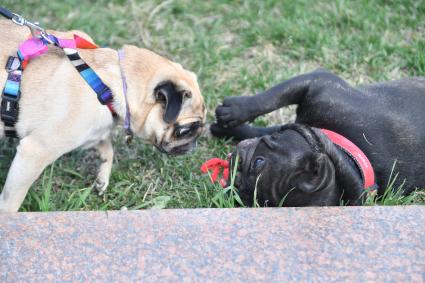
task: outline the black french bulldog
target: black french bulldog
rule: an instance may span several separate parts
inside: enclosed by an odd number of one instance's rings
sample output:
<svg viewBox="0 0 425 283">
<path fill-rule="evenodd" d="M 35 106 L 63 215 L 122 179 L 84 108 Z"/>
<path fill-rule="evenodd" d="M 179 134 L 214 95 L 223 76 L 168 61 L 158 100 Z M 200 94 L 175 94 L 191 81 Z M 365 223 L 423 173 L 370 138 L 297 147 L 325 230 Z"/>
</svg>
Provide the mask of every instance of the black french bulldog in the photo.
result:
<svg viewBox="0 0 425 283">
<path fill-rule="evenodd" d="M 425 188 L 425 78 L 421 77 L 405 79 L 397 81 L 353 87 L 339 77 L 322 69 L 313 72 L 295 77 L 254 96 L 227 97 L 216 109 L 217 123 L 211 125 L 211 133 L 218 137 L 231 137 L 239 141 L 236 151 L 240 160 L 235 184 L 245 205 L 252 205 L 255 187 L 258 204 L 266 206 L 317 206 L 346 204 L 351 205 L 361 205 L 366 195 L 363 180 L 363 173 L 353 158 L 323 134 L 320 128 L 330 130 L 344 136 L 360 148 L 370 161 L 374 169 L 379 195 L 384 193 L 395 163 L 394 174 L 398 173 L 395 187 L 404 182 L 403 189 L 405 195 L 418 188 Z M 252 120 L 261 115 L 291 104 L 298 105 L 295 124 L 265 128 L 253 127 L 243 123 Z M 232 158 L 233 162 L 236 154 Z"/>
</svg>

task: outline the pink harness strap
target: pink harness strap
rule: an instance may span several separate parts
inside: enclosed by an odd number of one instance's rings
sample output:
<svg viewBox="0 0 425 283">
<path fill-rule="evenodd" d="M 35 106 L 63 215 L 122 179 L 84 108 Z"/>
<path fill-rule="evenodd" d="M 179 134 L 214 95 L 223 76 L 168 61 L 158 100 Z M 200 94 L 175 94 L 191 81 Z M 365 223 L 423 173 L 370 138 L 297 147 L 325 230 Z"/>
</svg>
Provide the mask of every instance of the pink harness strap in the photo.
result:
<svg viewBox="0 0 425 283">
<path fill-rule="evenodd" d="M 72 36 L 75 38 L 71 39 L 62 39 L 58 38 L 60 48 L 71 48 L 76 49 L 74 48 L 87 49 L 94 49 L 98 48 L 98 46 L 83 38 L 75 34 Z"/>
<path fill-rule="evenodd" d="M 31 38 L 26 40 L 22 43 L 20 45 L 18 50 L 20 59 L 23 61 L 26 61 L 37 57 L 47 52 L 48 51 L 48 47 L 41 39 L 32 37 Z"/>
<path fill-rule="evenodd" d="M 18 55 L 22 61 L 27 61 L 31 59 L 35 58 L 47 52 L 48 50 L 48 45 L 40 38 L 31 37 L 20 44 L 18 51 Z M 79 36 L 74 34 L 73 39 L 65 39 L 57 38 L 58 44 L 60 48 L 69 48 L 74 49 L 78 48 L 85 49 L 93 49 L 98 48 L 96 45 Z"/>
</svg>

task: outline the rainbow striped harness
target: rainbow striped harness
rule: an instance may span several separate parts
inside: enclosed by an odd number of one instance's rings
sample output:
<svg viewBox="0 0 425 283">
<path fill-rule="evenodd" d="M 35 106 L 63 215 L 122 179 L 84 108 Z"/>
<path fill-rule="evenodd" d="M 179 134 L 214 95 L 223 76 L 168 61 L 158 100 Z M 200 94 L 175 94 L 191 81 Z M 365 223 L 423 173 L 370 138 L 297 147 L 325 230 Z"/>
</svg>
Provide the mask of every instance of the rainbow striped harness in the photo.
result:
<svg viewBox="0 0 425 283">
<path fill-rule="evenodd" d="M 95 92 L 100 103 L 107 106 L 114 117 L 117 115 L 113 107 L 113 98 L 111 89 L 107 86 L 88 64 L 78 55 L 77 48 L 86 49 L 93 49 L 98 47 L 96 45 L 76 35 L 71 39 L 60 39 L 53 35 L 44 32 L 41 37 L 32 37 L 23 42 L 19 47 L 16 56 L 10 56 L 7 61 L 6 68 L 8 75 L 5 86 L 2 93 L 2 100 L 0 110 L 0 117 L 5 125 L 5 134 L 9 137 L 18 137 L 15 126 L 18 119 L 19 109 L 19 101 L 21 94 L 20 89 L 23 71 L 30 60 L 39 56 L 47 52 L 49 45 L 53 45 L 62 49 L 81 76 Z"/>
</svg>

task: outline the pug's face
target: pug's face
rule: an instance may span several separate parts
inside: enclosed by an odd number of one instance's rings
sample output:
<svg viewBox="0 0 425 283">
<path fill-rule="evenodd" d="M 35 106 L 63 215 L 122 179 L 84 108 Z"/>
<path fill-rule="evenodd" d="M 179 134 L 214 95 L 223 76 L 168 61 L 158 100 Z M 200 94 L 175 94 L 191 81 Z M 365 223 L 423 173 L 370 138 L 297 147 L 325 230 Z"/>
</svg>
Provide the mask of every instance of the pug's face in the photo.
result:
<svg viewBox="0 0 425 283">
<path fill-rule="evenodd" d="M 129 87 L 128 91 L 132 128 L 136 135 L 145 141 L 154 145 L 162 152 L 174 155 L 183 154 L 195 148 L 197 139 L 203 131 L 206 113 L 204 103 L 195 74 L 185 69 L 180 65 L 148 50 L 129 46 L 125 46 L 124 51 L 126 58 L 124 62 L 124 71 L 130 74 L 127 79 Z"/>
<path fill-rule="evenodd" d="M 235 163 L 236 155 L 240 156 L 235 184 L 241 198 L 245 205 L 250 206 L 254 205 L 254 195 L 256 195 L 256 202 L 261 206 L 308 206 L 337 205 L 339 201 L 339 195 L 335 187 L 335 168 L 327 155 L 313 151 L 310 144 L 297 132 L 292 130 L 288 130 L 270 135 L 243 141 L 238 144 L 236 152 L 232 154 L 231 164 Z"/>
</svg>

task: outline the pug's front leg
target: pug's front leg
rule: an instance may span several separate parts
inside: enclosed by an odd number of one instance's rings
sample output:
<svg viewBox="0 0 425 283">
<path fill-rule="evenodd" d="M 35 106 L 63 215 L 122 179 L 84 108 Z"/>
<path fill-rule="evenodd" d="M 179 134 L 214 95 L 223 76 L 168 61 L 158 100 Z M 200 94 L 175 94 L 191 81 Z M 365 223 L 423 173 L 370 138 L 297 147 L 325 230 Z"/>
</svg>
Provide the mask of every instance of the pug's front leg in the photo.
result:
<svg viewBox="0 0 425 283">
<path fill-rule="evenodd" d="M 0 212 L 16 212 L 20 207 L 31 185 L 39 176 L 46 166 L 47 166 L 62 155 L 67 152 L 69 148 L 65 145 L 59 146 L 59 143 L 54 146 L 50 146 L 44 139 L 38 139 L 31 137 L 26 137 L 20 141 L 20 144 L 18 145 L 16 154 L 13 160 L 4 186 L 0 198 Z"/>
<path fill-rule="evenodd" d="M 101 166 L 100 166 L 96 181 L 96 189 L 98 190 L 98 194 L 101 195 L 104 193 L 108 185 L 112 167 L 113 159 L 113 153 L 114 155 L 112 144 L 110 139 L 104 140 L 98 143 L 98 144 L 95 148 L 99 151 L 102 162 Z"/>
</svg>

